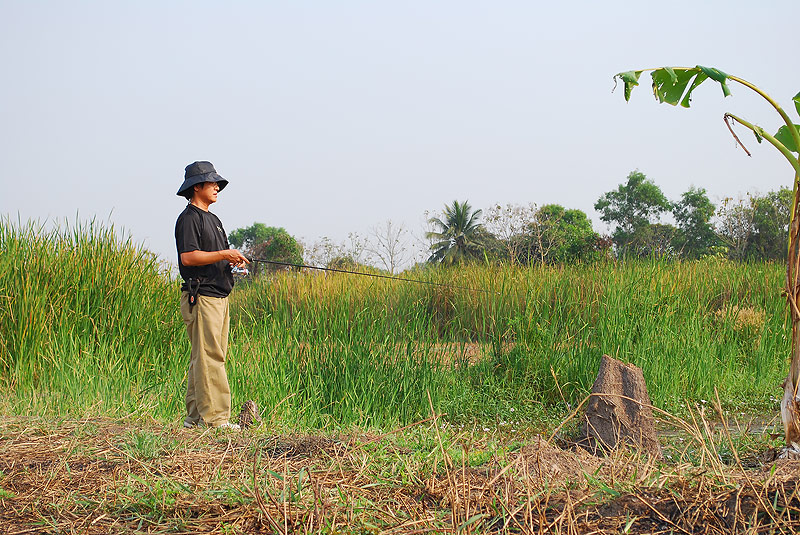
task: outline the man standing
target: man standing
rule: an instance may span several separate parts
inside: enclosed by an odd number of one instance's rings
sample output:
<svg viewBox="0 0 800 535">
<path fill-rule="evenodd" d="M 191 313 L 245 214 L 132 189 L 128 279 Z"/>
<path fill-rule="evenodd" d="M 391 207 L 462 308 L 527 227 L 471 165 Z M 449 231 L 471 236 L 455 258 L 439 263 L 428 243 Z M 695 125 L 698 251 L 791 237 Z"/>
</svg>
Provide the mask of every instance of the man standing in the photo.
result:
<svg viewBox="0 0 800 535">
<path fill-rule="evenodd" d="M 230 423 L 231 397 L 225 366 L 229 329 L 229 312 L 228 297 L 233 287 L 232 267 L 240 267 L 249 261 L 237 250 L 231 249 L 221 222 L 208 208 L 217 200 L 218 194 L 229 182 L 221 177 L 209 161 L 197 161 L 186 167 L 184 181 L 177 193 L 190 202 L 177 219 L 175 233 L 180 273 L 183 279 L 181 303 L 181 312 L 191 343 L 191 357 L 188 373 L 187 390 L 185 399 L 187 415 L 183 426 L 189 428 L 199 425 L 239 430 L 239 425 Z"/>
</svg>

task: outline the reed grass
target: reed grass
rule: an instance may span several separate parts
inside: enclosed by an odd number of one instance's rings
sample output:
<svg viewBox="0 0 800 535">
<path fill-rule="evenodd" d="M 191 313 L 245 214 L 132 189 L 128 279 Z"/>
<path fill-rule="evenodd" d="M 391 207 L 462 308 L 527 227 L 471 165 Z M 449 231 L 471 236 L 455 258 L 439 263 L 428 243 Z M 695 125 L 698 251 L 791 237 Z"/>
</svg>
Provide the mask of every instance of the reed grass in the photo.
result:
<svg viewBox="0 0 800 535">
<path fill-rule="evenodd" d="M 179 313 L 174 307 L 175 284 L 153 254 L 132 243 L 129 238 L 120 238 L 112 227 L 94 221 L 48 228 L 42 223 L 15 224 L 6 219 L 0 222 L 0 376 L 17 403 L 35 408 L 49 407 L 57 412 L 81 410 L 104 402 L 125 411 L 161 381 L 165 369 L 175 368 L 183 350 Z"/>
<path fill-rule="evenodd" d="M 690 262 L 651 261 L 523 268 L 484 266 L 422 270 L 414 276 L 431 282 L 474 289 L 468 290 L 335 274 L 281 273 L 238 284 L 232 295 L 232 328 L 228 370 L 235 404 L 254 398 L 271 421 L 316 428 L 356 425 L 388 427 L 429 417 L 429 394 L 436 411 L 452 422 L 524 425 L 563 415 L 590 390 L 601 355 L 607 354 L 642 367 L 654 405 L 674 412 L 688 402 L 712 399 L 716 387 L 723 406 L 750 411 L 777 410 L 778 385 L 787 368 L 789 344 L 784 301 L 780 294 L 785 269 L 771 263 L 739 264 L 713 259 Z M 178 310 L 179 284 L 151 253 L 117 234 L 113 227 L 90 222 L 49 229 L 38 223 L 16 223 L 0 220 L 0 377 L 6 410 L 20 413 L 48 411 L 57 414 L 151 415 L 162 420 L 180 418 L 189 348 Z"/>
</svg>

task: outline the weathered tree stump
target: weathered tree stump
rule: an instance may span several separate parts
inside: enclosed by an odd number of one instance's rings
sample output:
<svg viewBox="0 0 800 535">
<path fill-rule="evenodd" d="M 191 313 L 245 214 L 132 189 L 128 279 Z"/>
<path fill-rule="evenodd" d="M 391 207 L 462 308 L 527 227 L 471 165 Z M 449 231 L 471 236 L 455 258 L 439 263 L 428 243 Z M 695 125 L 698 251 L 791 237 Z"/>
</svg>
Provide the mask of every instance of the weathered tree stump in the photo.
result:
<svg viewBox="0 0 800 535">
<path fill-rule="evenodd" d="M 660 447 L 657 437 L 651 404 L 642 370 L 633 364 L 625 364 L 604 354 L 601 361 L 590 399 L 587 404 L 581 438 L 578 443 L 593 453 L 610 451 L 622 446 L 627 446 L 642 450 L 655 457 L 661 457 Z"/>
</svg>

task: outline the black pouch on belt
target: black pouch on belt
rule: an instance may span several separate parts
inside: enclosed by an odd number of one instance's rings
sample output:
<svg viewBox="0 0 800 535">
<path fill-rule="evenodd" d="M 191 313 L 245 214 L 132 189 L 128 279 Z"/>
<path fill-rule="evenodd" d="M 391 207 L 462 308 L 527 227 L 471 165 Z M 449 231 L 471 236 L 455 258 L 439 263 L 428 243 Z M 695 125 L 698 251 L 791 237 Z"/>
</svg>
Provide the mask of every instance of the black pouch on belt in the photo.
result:
<svg viewBox="0 0 800 535">
<path fill-rule="evenodd" d="M 188 301 L 191 308 L 197 303 L 198 294 L 200 286 L 200 280 L 191 278 L 187 281 L 188 297 Z"/>
</svg>

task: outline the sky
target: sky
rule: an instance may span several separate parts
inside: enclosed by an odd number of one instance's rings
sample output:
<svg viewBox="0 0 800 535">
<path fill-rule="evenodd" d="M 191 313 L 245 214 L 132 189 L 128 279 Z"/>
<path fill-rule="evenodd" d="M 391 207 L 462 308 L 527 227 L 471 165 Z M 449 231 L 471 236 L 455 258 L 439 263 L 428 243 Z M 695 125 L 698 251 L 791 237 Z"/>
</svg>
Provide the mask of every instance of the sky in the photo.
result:
<svg viewBox="0 0 800 535">
<path fill-rule="evenodd" d="M 792 185 L 792 170 L 777 152 L 742 129 L 737 132 L 753 157 L 738 149 L 721 118 L 728 111 L 775 132 L 781 123 L 772 109 L 746 88 L 731 84 L 732 96 L 724 99 L 718 84 L 707 82 L 696 91 L 690 110 L 654 102 L 647 74 L 627 104 L 613 74 L 645 67 L 708 65 L 754 82 L 794 113 L 791 98 L 799 92 L 797 1 L 681 0 L 665 3 L 634 1 L 299 1 L 0 1 L 0 215 L 13 221 L 68 222 L 95 220 L 109 224 L 169 262 L 175 263 L 174 222 L 187 202 L 176 194 L 186 165 L 197 160 L 211 161 L 229 184 L 212 208 L 229 231 L 258 222 L 283 228 L 309 245 L 324 237 L 343 242 L 352 231 L 363 235 L 390 220 L 421 236 L 426 214 L 458 200 L 484 210 L 495 204 L 555 203 L 585 211 L 599 232 L 609 232 L 592 206 L 604 193 L 618 187 L 635 168 L 647 175 L 674 201 L 691 186 L 705 188 L 712 201 Z"/>
</svg>

